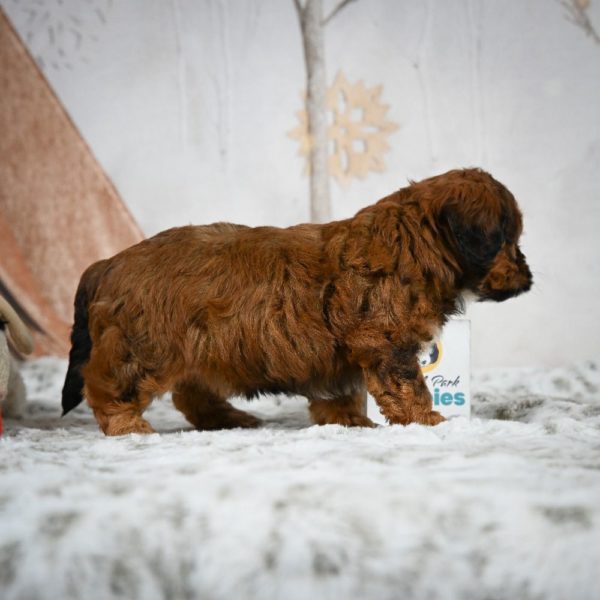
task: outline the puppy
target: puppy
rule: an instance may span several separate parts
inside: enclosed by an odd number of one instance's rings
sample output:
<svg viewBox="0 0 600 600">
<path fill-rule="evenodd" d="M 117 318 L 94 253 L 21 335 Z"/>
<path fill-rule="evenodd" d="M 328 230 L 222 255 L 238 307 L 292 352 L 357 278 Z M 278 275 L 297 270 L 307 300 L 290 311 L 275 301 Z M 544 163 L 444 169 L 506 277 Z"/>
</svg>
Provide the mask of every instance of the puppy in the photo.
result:
<svg viewBox="0 0 600 600">
<path fill-rule="evenodd" d="M 477 169 L 456 170 L 409 185 L 361 211 L 349 219 L 323 224 L 304 224 L 282 229 L 271 227 L 252 228 L 225 223 L 175 228 L 161 233 L 85 270 L 76 293 L 72 346 L 62 401 L 64 414 L 78 405 L 84 394 L 102 430 L 108 435 L 153 432 L 142 414 L 153 398 L 171 389 L 174 404 L 198 430 L 256 426 L 260 421 L 228 403 L 228 398 L 239 395 L 251 398 L 266 392 L 306 395 L 314 423 L 372 426 L 362 409 L 365 388 L 372 394 L 385 418 L 392 424 L 420 423 L 434 426 L 445 419 L 432 409 L 432 400 L 419 367 L 418 354 L 459 307 L 463 293 L 471 292 L 481 300 L 502 301 L 529 290 L 533 278 L 518 244 L 522 229 L 522 216 L 512 194 L 489 174 Z"/>
</svg>

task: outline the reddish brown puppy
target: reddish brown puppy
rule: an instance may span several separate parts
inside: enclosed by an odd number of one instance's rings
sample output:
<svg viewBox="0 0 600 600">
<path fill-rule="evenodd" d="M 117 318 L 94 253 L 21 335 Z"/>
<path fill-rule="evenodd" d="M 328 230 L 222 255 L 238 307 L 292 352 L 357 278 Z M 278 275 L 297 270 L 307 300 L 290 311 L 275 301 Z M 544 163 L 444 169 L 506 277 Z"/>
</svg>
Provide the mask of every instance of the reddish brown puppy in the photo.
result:
<svg viewBox="0 0 600 600">
<path fill-rule="evenodd" d="M 226 399 L 239 394 L 250 398 L 262 393 L 301 394 L 309 399 L 312 418 L 318 424 L 371 425 L 361 408 L 365 386 L 389 422 L 436 424 L 444 419 L 435 411 L 416 359 L 420 349 L 458 309 L 463 292 L 472 291 L 479 299 L 501 301 L 530 289 L 533 278 L 518 245 L 523 219 L 512 194 L 489 174 L 475 169 L 453 171 L 409 185 L 347 219 L 322 225 L 305 224 L 283 229 L 268 227 L 252 228 L 224 223 L 167 230 L 91 267 L 83 274 L 76 296 L 70 362 L 63 392 L 63 407 L 65 414 L 85 397 L 106 435 L 152 432 L 151 426 L 141 415 L 154 397 L 171 389 L 175 405 L 198 430 L 256 426 L 259 420 L 231 406 Z"/>
</svg>

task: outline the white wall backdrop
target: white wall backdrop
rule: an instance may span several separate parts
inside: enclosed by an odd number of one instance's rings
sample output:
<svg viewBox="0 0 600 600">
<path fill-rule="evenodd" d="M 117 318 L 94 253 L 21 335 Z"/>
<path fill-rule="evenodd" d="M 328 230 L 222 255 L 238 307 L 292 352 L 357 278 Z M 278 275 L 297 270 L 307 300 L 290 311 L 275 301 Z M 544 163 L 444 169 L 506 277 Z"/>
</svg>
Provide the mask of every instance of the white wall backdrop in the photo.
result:
<svg viewBox="0 0 600 600">
<path fill-rule="evenodd" d="M 568 20 L 567 8 L 555 0 L 357 0 L 347 5 L 326 27 L 326 58 L 329 83 L 340 70 L 352 84 L 362 80 L 369 89 L 382 84 L 381 102 L 390 106 L 385 118 L 400 126 L 387 138 L 391 150 L 384 155 L 386 170 L 341 186 L 332 179 L 333 217 L 342 218 L 415 179 L 460 166 L 482 166 L 507 185 L 519 199 L 525 216 L 523 247 L 536 277 L 532 293 L 500 305 L 484 304 L 471 308 L 474 366 L 558 364 L 595 358 L 600 326 L 597 310 L 600 285 L 600 43 Z M 300 31 L 292 0 L 4 0 L 0 2 L 118 190 L 147 234 L 175 225 L 221 220 L 285 226 L 308 219 L 308 182 L 297 142 L 287 134 L 298 125 L 305 75 Z M 600 31 L 600 0 L 572 0 L 585 8 L 584 15 Z M 336 4 L 325 0 L 326 13 Z"/>
</svg>

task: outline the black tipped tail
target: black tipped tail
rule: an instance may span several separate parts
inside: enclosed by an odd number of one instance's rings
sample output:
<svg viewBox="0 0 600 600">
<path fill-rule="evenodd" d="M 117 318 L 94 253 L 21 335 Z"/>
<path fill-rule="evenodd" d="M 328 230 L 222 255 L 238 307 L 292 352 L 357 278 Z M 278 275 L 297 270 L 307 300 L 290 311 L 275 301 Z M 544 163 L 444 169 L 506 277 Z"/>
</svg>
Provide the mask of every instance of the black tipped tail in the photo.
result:
<svg viewBox="0 0 600 600">
<path fill-rule="evenodd" d="M 62 402 L 63 416 L 80 404 L 83 398 L 84 380 L 80 370 L 89 360 L 92 344 L 88 328 L 88 294 L 84 282 L 85 274 L 77 290 L 75 301 L 74 323 L 71 335 L 71 350 L 69 356 L 69 364 L 62 392 Z"/>
</svg>

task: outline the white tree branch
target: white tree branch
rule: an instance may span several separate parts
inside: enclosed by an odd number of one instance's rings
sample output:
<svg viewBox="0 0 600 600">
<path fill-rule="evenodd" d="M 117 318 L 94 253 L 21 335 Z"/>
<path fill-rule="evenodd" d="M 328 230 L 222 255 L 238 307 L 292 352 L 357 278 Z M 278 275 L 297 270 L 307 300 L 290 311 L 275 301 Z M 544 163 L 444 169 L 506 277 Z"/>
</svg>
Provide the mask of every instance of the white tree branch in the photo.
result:
<svg viewBox="0 0 600 600">
<path fill-rule="evenodd" d="M 300 0 L 293 0 L 299 19 L 302 20 L 304 14 L 305 6 L 303 7 Z"/>
<path fill-rule="evenodd" d="M 341 0 L 328 16 L 324 18 L 323 23 L 323 25 L 325 25 L 338 13 L 347 5 L 356 0 Z"/>
<path fill-rule="evenodd" d="M 311 222 L 327 222 L 330 218 L 330 197 L 328 159 L 328 129 L 326 111 L 327 82 L 326 77 L 322 0 L 306 0 L 303 8 L 299 0 L 294 0 L 299 18 L 303 44 L 307 79 L 306 109 L 309 146 Z"/>
<path fill-rule="evenodd" d="M 600 44 L 600 36 L 594 27 L 586 11 L 588 7 L 588 3 L 581 0 L 561 0 L 561 5 L 566 8 L 567 14 L 566 19 L 571 22 L 576 26 L 580 28 L 597 43 Z"/>
</svg>

